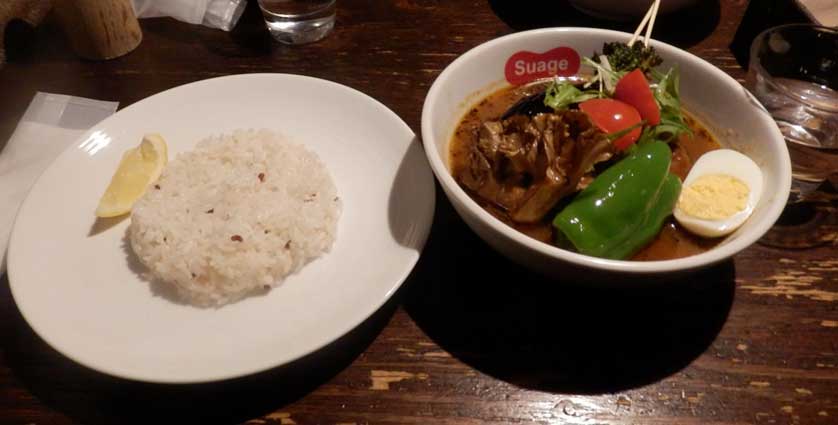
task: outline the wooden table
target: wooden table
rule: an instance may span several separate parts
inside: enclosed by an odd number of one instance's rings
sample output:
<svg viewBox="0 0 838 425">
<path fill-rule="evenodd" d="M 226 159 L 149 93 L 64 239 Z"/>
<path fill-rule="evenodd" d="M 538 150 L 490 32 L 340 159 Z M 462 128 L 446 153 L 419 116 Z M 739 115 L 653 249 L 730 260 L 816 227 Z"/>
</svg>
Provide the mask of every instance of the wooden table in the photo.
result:
<svg viewBox="0 0 838 425">
<path fill-rule="evenodd" d="M 182 386 L 153 385 L 119 380 L 90 371 L 60 355 L 35 336 L 16 309 L 5 276 L 0 283 L 0 424 L 126 423 L 373 424 L 838 424 L 838 239 L 835 189 L 797 186 L 787 214 L 764 239 L 727 262 L 674 285 L 634 291 L 586 289 L 546 280 L 528 273 L 495 254 L 464 225 L 440 191 L 433 230 L 422 259 L 403 288 L 388 305 L 358 329 L 323 350 L 296 363 L 255 376 L 215 384 Z M 521 13 L 512 1 L 458 0 L 340 0 L 336 31 L 320 43 L 299 47 L 282 46 L 269 40 L 253 3 L 233 34 L 161 19 L 143 20 L 144 42 L 126 57 L 106 62 L 86 62 L 73 56 L 52 23 L 37 29 L 26 52 L 16 54 L 0 73 L 0 141 L 6 141 L 36 90 L 120 101 L 122 107 L 174 86 L 221 75 L 256 72 L 291 72 L 329 79 L 365 91 L 398 113 L 418 133 L 422 101 L 435 76 L 458 55 L 487 40 L 525 28 L 553 25 L 623 26 L 584 17 L 557 1 L 551 10 Z M 688 13 L 661 20 L 655 35 L 706 59 L 741 81 L 745 74 L 728 47 L 745 11 L 746 0 L 709 1 Z"/>
</svg>

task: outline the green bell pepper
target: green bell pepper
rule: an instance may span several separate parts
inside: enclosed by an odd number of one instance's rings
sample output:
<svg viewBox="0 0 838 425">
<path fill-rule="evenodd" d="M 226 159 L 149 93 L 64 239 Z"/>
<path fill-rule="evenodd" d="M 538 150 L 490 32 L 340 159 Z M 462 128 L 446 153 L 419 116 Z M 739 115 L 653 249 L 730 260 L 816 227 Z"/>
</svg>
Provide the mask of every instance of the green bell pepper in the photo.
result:
<svg viewBox="0 0 838 425">
<path fill-rule="evenodd" d="M 669 173 L 671 151 L 668 145 L 660 141 L 649 141 L 638 146 L 625 157 L 602 173 L 554 218 L 553 224 L 576 248 L 580 253 L 597 257 L 613 259 L 625 259 L 649 243 L 659 232 L 665 218 L 671 214 L 681 190 L 680 178 Z"/>
</svg>

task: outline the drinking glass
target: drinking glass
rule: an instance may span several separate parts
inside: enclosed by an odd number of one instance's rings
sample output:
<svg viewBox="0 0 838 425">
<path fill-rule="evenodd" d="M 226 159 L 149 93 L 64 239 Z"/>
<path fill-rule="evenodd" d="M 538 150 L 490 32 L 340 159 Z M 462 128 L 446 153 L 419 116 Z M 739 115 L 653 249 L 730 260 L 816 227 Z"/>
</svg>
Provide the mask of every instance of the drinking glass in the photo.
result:
<svg viewBox="0 0 838 425">
<path fill-rule="evenodd" d="M 747 85 L 776 121 L 787 142 L 792 161 L 794 178 L 806 181 L 821 181 L 833 174 L 838 173 L 838 90 L 838 30 L 809 24 L 791 24 L 768 29 L 757 36 L 751 45 Z"/>
<path fill-rule="evenodd" d="M 287 44 L 302 44 L 317 41 L 325 37 L 334 27 L 336 8 L 336 0 L 258 0 L 267 27 L 272 36 L 278 41 Z"/>
</svg>

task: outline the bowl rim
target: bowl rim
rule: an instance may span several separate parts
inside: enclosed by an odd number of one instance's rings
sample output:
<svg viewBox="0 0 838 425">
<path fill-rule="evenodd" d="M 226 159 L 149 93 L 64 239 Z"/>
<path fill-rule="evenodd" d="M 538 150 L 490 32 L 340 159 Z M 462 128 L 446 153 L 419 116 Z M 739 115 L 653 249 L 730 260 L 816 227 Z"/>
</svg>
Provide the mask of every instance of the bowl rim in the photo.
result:
<svg viewBox="0 0 838 425">
<path fill-rule="evenodd" d="M 445 161 L 438 153 L 433 132 L 432 118 L 437 99 L 441 96 L 442 85 L 455 71 L 473 58 L 502 44 L 520 42 L 532 37 L 547 34 L 580 33 L 609 37 L 615 40 L 628 40 L 632 34 L 613 30 L 581 27 L 553 27 L 524 31 L 510 34 L 487 41 L 465 52 L 444 68 L 432 84 L 424 101 L 421 117 L 421 133 L 424 150 L 433 171 L 448 196 L 453 197 L 479 220 L 511 242 L 548 257 L 565 261 L 578 266 L 591 267 L 602 270 L 635 274 L 665 273 L 699 269 L 726 260 L 754 243 L 772 227 L 785 207 L 791 187 L 791 162 L 784 138 L 769 114 L 760 114 L 754 125 L 767 126 L 774 135 L 772 139 L 773 149 L 779 154 L 781 186 L 776 188 L 776 195 L 771 202 L 762 221 L 748 232 L 729 242 L 700 254 L 671 260 L 639 261 L 603 259 L 565 250 L 531 238 L 515 230 L 480 207 L 457 183 L 449 171 Z M 651 40 L 652 45 L 675 62 L 690 61 L 712 78 L 719 79 L 736 90 L 744 89 L 751 101 L 763 108 L 757 99 L 735 79 L 707 61 L 675 46 L 656 40 Z"/>
</svg>

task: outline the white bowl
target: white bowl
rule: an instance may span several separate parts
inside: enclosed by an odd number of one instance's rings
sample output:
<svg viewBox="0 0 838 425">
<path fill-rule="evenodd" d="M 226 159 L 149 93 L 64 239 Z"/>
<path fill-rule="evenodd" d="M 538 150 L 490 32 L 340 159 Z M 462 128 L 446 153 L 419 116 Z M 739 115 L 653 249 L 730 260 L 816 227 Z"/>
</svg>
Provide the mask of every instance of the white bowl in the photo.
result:
<svg viewBox="0 0 838 425">
<path fill-rule="evenodd" d="M 662 69 L 677 65 L 680 70 L 682 104 L 710 128 L 722 145 L 745 153 L 761 167 L 764 177 L 764 192 L 751 218 L 739 229 L 711 250 L 698 255 L 672 260 L 642 262 L 601 259 L 561 249 L 528 237 L 505 224 L 481 208 L 455 181 L 448 168 L 449 141 L 458 122 L 465 112 L 484 96 L 506 85 L 504 72 L 507 59 L 517 52 L 526 51 L 541 53 L 563 46 L 572 48 L 583 57 L 601 49 L 603 42 L 630 39 L 630 34 L 608 30 L 584 28 L 550 28 L 517 33 L 489 41 L 465 53 L 443 70 L 430 89 L 423 107 L 421 125 L 424 147 L 431 166 L 446 195 L 464 221 L 482 238 L 499 252 L 522 265 L 549 275 L 567 277 L 569 273 L 592 278 L 611 276 L 615 272 L 625 276 L 672 275 L 704 267 L 727 259 L 755 242 L 774 224 L 786 204 L 791 182 L 791 169 L 789 156 L 783 137 L 767 112 L 741 84 L 711 64 L 689 53 L 667 44 L 653 41 L 653 45 L 664 59 Z"/>
</svg>

